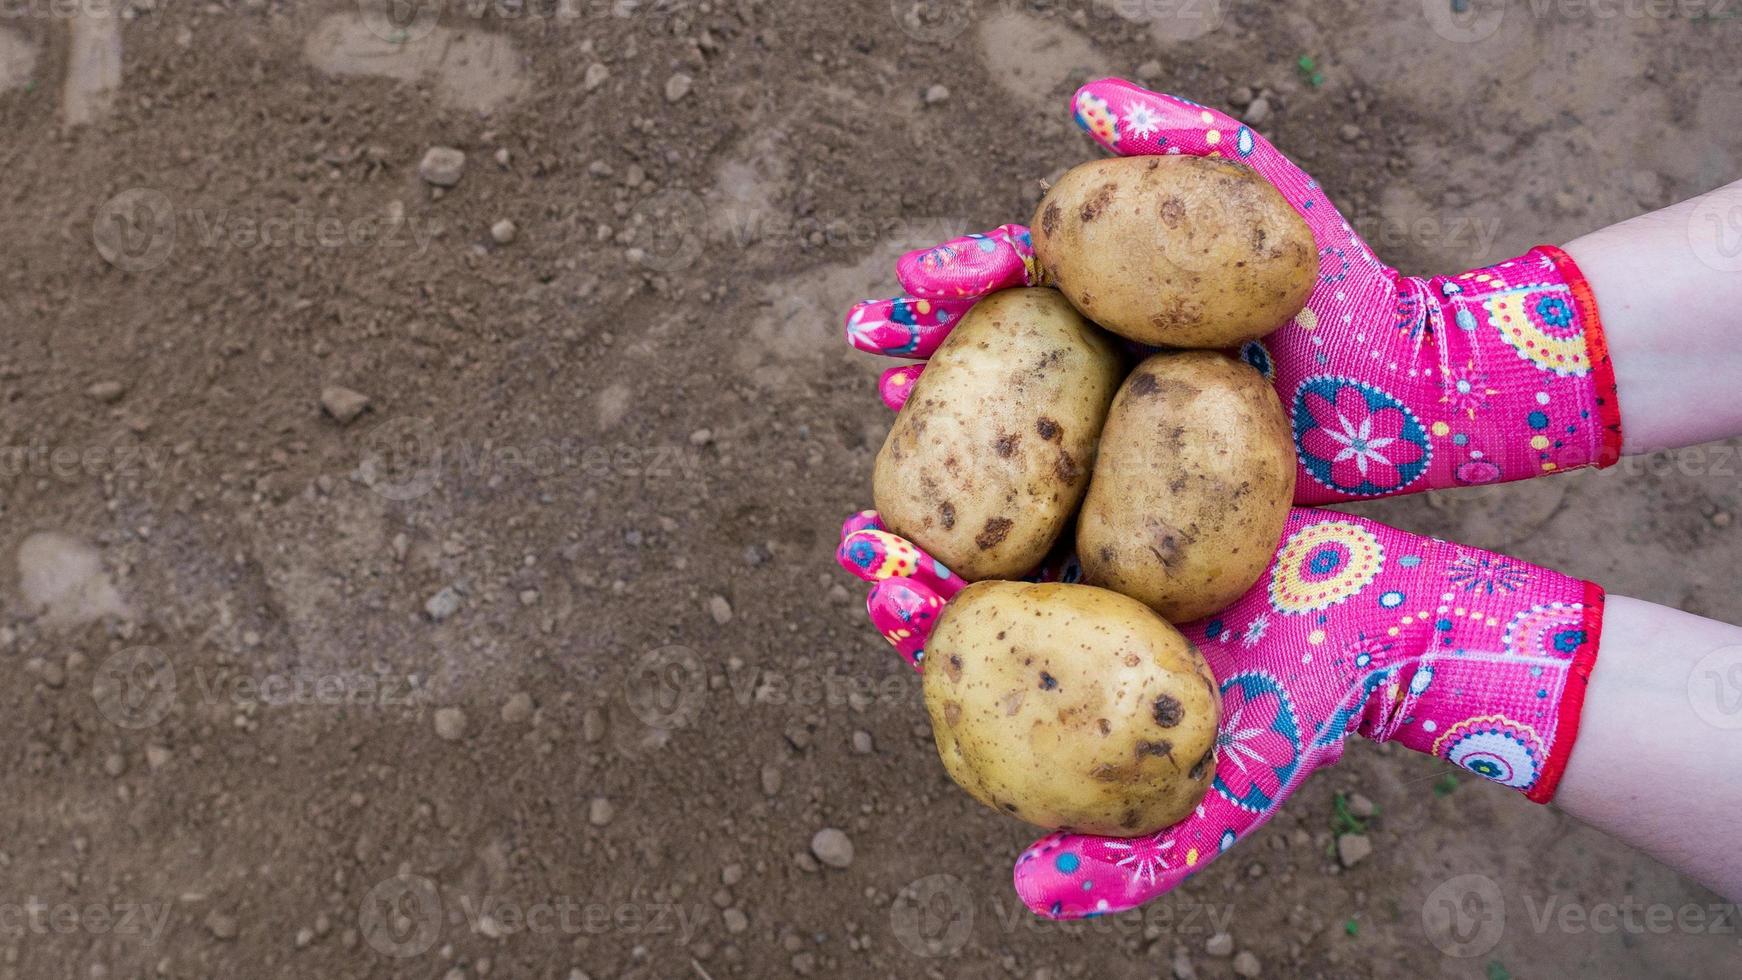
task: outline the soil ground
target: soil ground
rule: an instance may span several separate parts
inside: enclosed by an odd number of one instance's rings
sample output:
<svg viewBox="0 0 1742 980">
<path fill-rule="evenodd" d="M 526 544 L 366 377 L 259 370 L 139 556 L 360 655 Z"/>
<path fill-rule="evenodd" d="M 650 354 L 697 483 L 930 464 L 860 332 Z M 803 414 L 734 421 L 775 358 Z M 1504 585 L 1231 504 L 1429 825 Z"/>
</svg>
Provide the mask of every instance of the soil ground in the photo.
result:
<svg viewBox="0 0 1742 980">
<path fill-rule="evenodd" d="M 1477 3 L 1455 22 L 1447 2 L 937 1 L 917 20 L 903 1 L 455 2 L 392 22 L 376 2 L 140 2 L 112 24 L 91 3 L 13 3 L 0 18 L 0 460 L 0 978 L 1145 977 L 1234 975 L 1213 934 L 1223 930 L 1271 976 L 1733 976 L 1739 935 L 1733 917 L 1661 930 L 1628 908 L 1707 909 L 1718 897 L 1562 814 L 1418 756 L 1358 743 L 1243 847 L 1146 912 L 1070 926 L 1032 920 L 1009 892 L 1009 861 L 1032 835 L 955 790 L 934 757 L 915 679 L 863 621 L 860 590 L 831 560 L 839 520 L 867 503 L 870 462 L 889 423 L 872 387 L 882 364 L 843 345 L 839 317 L 852 300 L 892 293 L 891 260 L 909 247 L 1027 217 L 1044 179 L 1093 154 L 1064 108 L 1076 83 L 1114 72 L 1224 108 L 1264 95 L 1265 129 L 1406 272 L 1447 272 L 1498 259 L 1702 192 L 1742 173 L 1742 17 L 1722 4 Z M 1395 525 L 1510 552 L 1634 595 L 1742 623 L 1741 459 L 1732 444 L 1472 494 L 1432 494 L 1360 508 Z M 1372 800 L 1372 856 L 1346 870 L 1331 856 L 1335 793 Z M 437 192 L 418 172 L 434 145 L 467 154 L 459 183 Z M 850 866 L 819 866 L 807 851 L 824 826 L 850 836 Z M 342 425 L 321 404 L 331 385 L 368 396 L 363 414 Z M 1470 874 L 1489 883 L 1436 932 Z"/>
</svg>

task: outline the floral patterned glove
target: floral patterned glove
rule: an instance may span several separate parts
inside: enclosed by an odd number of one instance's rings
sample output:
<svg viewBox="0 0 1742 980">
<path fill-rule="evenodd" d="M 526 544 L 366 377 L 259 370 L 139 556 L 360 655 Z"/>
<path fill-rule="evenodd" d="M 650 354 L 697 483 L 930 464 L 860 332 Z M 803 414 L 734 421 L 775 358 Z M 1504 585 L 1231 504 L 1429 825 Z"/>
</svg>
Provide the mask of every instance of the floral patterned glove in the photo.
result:
<svg viewBox="0 0 1742 980">
<path fill-rule="evenodd" d="M 1084 85 L 1073 99 L 1075 118 L 1101 145 L 1121 155 L 1216 154 L 1246 164 L 1275 185 L 1312 228 L 1321 256 L 1319 280 L 1305 309 L 1287 326 L 1242 348 L 1240 355 L 1275 383 L 1292 420 L 1300 467 L 1296 503 L 1323 503 L 1453 486 L 1515 480 L 1582 466 L 1611 464 L 1619 457 L 1621 434 L 1614 380 L 1592 292 L 1569 256 L 1549 245 L 1490 267 L 1428 279 L 1406 277 L 1379 261 L 1309 176 L 1253 131 L 1227 115 L 1177 97 L 1153 93 L 1116 78 Z M 1008 224 L 986 235 L 972 235 L 900 258 L 896 273 L 908 296 L 857 304 L 847 318 L 847 340 L 862 351 L 925 359 L 976 299 L 993 290 L 1036 283 L 1037 270 L 1027 228 Z M 887 371 L 879 387 L 886 403 L 898 408 L 923 366 L 911 365 Z"/>
<path fill-rule="evenodd" d="M 1224 612 L 1180 628 L 1201 649 L 1219 682 L 1224 705 L 1213 788 L 1191 817 L 1150 837 L 1123 840 L 1053 832 L 1029 848 L 1015 862 L 1015 886 L 1024 903 L 1043 917 L 1078 918 L 1127 910 L 1168 891 L 1264 823 L 1312 771 L 1337 761 L 1349 733 L 1398 742 L 1524 792 L 1534 802 L 1551 800 L 1575 740 L 1587 679 L 1596 659 L 1605 593 L 1597 586 L 1492 553 L 1411 534 L 1342 513 L 1299 508 L 1291 513 L 1276 559 L 1253 589 Z M 916 668 L 923 668 L 924 641 L 943 605 L 966 584 L 916 547 L 883 529 L 873 511 L 848 519 L 837 555 L 844 568 L 875 584 L 867 603 L 872 622 Z"/>
</svg>

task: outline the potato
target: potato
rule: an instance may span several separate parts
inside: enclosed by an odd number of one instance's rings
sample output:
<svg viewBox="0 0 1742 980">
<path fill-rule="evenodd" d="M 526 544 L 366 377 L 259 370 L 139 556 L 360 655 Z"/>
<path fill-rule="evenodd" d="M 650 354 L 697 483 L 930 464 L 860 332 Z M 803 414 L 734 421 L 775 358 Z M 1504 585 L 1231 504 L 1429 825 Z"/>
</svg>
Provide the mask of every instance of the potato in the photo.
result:
<svg viewBox="0 0 1742 980">
<path fill-rule="evenodd" d="M 1276 390 L 1252 367 L 1214 351 L 1160 353 L 1139 363 L 1116 396 L 1103 429 L 1100 452 L 1077 527 L 1077 545 L 1085 581 L 1135 597 L 1175 624 L 1197 619 L 1224 609 L 1256 583 L 1276 551 L 1293 497 L 1297 469 L 1291 430 Z"/>
<path fill-rule="evenodd" d="M 1220 700 L 1217 684 L 1201 654 L 1182 634 L 1134 599 L 1088 585 L 983 582 L 969 585 L 946 606 L 927 643 L 922 686 L 940 756 L 950 776 L 981 803 L 1042 827 L 1122 837 L 1143 836 L 1174 824 L 1192 812 L 1213 781 Z"/>
<path fill-rule="evenodd" d="M 1053 289 L 1024 288 L 1000 291 L 974 305 L 930 359 L 896 419 L 875 463 L 873 497 L 887 527 L 916 543 L 965 579 L 1016 578 L 1039 565 L 1082 499 L 1102 421 L 1121 374 L 1122 360 L 1111 338 L 1092 326 Z"/>
<path fill-rule="evenodd" d="M 1086 317 L 1129 339 L 1156 346 L 1210 348 L 1230 346 L 1265 335 L 1287 323 L 1307 302 L 1318 272 L 1318 253 L 1310 228 L 1279 192 L 1246 167 L 1226 160 L 1188 156 L 1149 156 L 1099 160 L 1073 167 L 1041 200 L 1033 222 L 1032 241 L 1046 282 L 1057 286 Z"/>
</svg>

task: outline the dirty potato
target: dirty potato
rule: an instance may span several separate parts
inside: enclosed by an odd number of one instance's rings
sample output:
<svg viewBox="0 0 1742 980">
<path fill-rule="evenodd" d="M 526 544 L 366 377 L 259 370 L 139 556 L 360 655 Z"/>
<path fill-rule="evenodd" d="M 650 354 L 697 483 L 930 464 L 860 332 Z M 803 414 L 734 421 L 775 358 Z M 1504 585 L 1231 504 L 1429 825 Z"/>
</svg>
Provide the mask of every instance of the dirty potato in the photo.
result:
<svg viewBox="0 0 1742 980">
<path fill-rule="evenodd" d="M 1034 248 L 1046 281 L 1058 287 L 1082 313 L 1113 332 L 1149 345 L 1196 348 L 1225 347 L 1265 335 L 1283 325 L 1304 307 L 1315 282 L 1319 259 L 1310 228 L 1274 187 L 1244 166 L 1217 158 L 1182 156 L 1145 156 L 1092 161 L 1069 170 L 1041 201 L 1031 228 Z"/>
<path fill-rule="evenodd" d="M 1256 582 L 1275 553 L 1293 497 L 1296 463 L 1291 430 L 1275 389 L 1252 367 L 1213 351 L 1189 351 L 1154 355 L 1137 365 L 1116 396 L 1103 429 L 1101 448 L 1077 527 L 1077 546 L 1086 581 L 1135 597 L 1175 624 L 1190 621 L 1225 609 Z"/>
<path fill-rule="evenodd" d="M 1218 685 L 1200 653 L 1184 636 L 1142 604 L 1116 593 L 1086 585 L 983 582 L 970 585 L 947 605 L 927 644 L 923 688 L 939 754 L 950 776 L 981 803 L 1042 827 L 1122 837 L 1150 834 L 1186 817 L 1203 797 L 1214 776 L 1214 744 L 1221 711 Z"/>
<path fill-rule="evenodd" d="M 887 527 L 915 542 L 967 580 L 1019 577 L 1037 566 L 1076 509 L 1086 488 L 1093 449 L 1122 367 L 1112 339 L 1091 325 L 1053 289 L 1023 288 L 997 292 L 975 305 L 931 358 L 896 419 L 875 463 L 873 496 Z"/>
</svg>

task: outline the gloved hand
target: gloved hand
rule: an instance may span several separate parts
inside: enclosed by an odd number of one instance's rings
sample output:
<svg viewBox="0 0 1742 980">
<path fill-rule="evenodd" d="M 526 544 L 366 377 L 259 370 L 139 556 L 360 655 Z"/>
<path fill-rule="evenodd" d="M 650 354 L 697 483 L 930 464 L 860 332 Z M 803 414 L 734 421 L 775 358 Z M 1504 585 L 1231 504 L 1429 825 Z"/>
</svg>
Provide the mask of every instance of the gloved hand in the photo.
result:
<svg viewBox="0 0 1742 980">
<path fill-rule="evenodd" d="M 1241 348 L 1240 355 L 1275 383 L 1292 421 L 1300 469 L 1295 502 L 1310 504 L 1520 479 L 1583 466 L 1613 464 L 1622 445 L 1614 379 L 1591 291 L 1571 259 L 1549 245 L 1491 267 L 1427 279 L 1403 276 L 1377 259 L 1310 177 L 1255 132 L 1229 116 L 1180 98 L 1150 92 L 1116 78 L 1085 85 L 1073 98 L 1075 121 L 1105 147 L 1120 155 L 1217 154 L 1245 164 L 1274 184 L 1311 227 L 1321 253 L 1320 277 L 1305 309 L 1289 325 Z M 920 360 L 930 355 L 965 311 L 985 293 L 1038 281 L 1028 228 L 1007 224 L 985 235 L 971 235 L 900 258 L 896 273 L 908 296 L 857 304 L 847 318 L 847 340 L 864 351 Z M 923 366 L 909 365 L 886 372 L 879 386 L 885 402 L 898 408 Z"/>
<path fill-rule="evenodd" d="M 1578 720 L 1601 629 L 1604 592 L 1593 584 L 1497 555 L 1329 511 L 1296 509 L 1287 520 L 1281 549 L 1255 587 L 1221 614 L 1179 627 L 1202 651 L 1220 683 L 1223 709 L 1212 789 L 1190 818 L 1148 837 L 1123 840 L 1053 832 L 1017 858 L 1014 886 L 1029 909 L 1045 917 L 1068 919 L 1122 911 L 1142 904 L 1174 887 L 1264 823 L 1313 770 L 1336 762 L 1350 732 L 1433 754 L 1546 803 L 1552 797 L 1578 732 Z M 846 521 L 837 559 L 852 573 L 875 584 L 866 603 L 873 623 L 916 668 L 924 669 L 924 642 L 943 607 L 966 584 L 912 544 L 882 528 L 874 512 L 864 512 Z M 1048 574 L 1069 580 L 1069 562 Z"/>
</svg>

